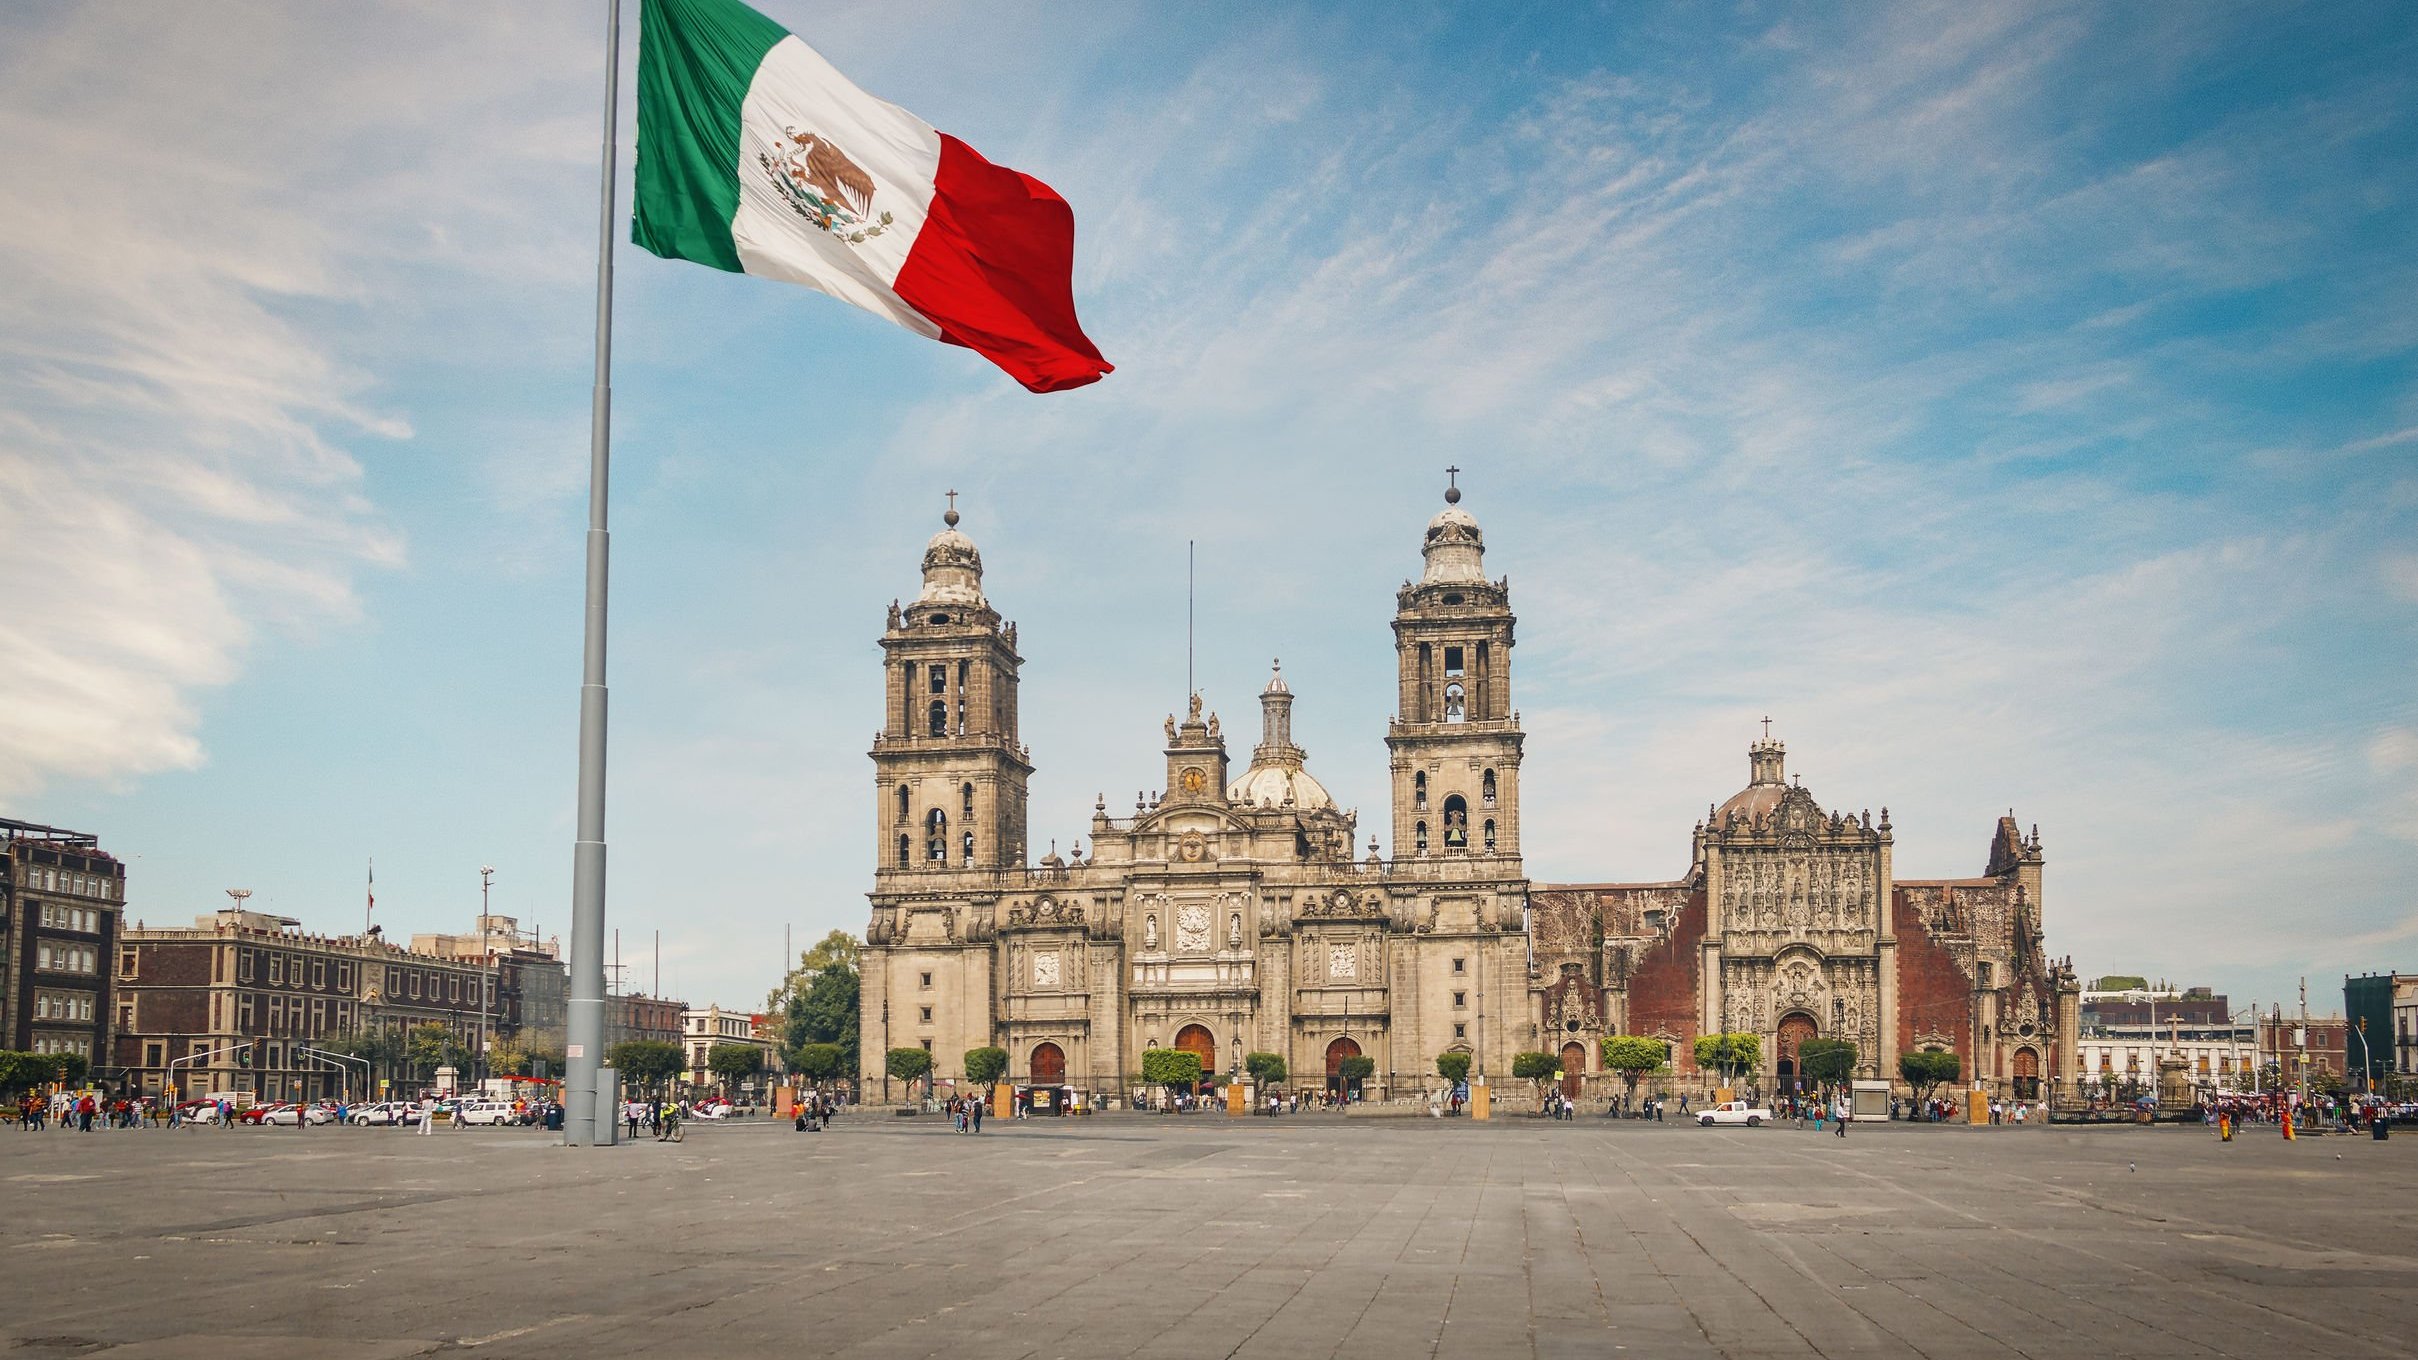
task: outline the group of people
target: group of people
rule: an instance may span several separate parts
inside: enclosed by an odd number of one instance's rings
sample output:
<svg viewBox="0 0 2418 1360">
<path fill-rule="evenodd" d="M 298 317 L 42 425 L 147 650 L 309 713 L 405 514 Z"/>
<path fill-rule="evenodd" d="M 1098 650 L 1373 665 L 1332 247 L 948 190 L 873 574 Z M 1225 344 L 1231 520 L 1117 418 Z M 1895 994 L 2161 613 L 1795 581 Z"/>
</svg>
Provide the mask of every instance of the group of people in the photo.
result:
<svg viewBox="0 0 2418 1360">
<path fill-rule="evenodd" d="M 986 1101 L 977 1095 L 954 1095 L 945 1100 L 944 1111 L 951 1120 L 954 1131 L 961 1133 L 980 1133 L 983 1119 L 986 1113 Z"/>
<path fill-rule="evenodd" d="M 91 1132 L 97 1127 L 138 1127 L 146 1115 L 146 1101 L 104 1097 L 92 1091 L 79 1093 L 62 1091 L 46 1096 L 37 1092 L 27 1092 L 16 1106 L 21 1130 L 38 1130 L 46 1127 Z"/>
</svg>

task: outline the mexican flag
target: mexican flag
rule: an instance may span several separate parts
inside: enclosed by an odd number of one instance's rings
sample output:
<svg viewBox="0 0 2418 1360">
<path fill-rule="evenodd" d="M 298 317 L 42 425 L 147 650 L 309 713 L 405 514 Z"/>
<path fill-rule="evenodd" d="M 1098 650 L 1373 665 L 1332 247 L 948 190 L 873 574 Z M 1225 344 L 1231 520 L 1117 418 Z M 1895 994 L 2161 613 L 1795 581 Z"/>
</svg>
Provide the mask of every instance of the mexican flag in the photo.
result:
<svg viewBox="0 0 2418 1360">
<path fill-rule="evenodd" d="M 977 351 L 1036 393 L 1088 385 L 1113 370 L 1081 330 L 1071 295 L 1074 222 L 1067 203 L 1039 179 L 993 164 L 954 137 L 859 89 L 804 42 L 736 0 L 643 0 L 633 241 L 657 255 L 802 284 L 883 316 L 919 334 Z"/>
</svg>

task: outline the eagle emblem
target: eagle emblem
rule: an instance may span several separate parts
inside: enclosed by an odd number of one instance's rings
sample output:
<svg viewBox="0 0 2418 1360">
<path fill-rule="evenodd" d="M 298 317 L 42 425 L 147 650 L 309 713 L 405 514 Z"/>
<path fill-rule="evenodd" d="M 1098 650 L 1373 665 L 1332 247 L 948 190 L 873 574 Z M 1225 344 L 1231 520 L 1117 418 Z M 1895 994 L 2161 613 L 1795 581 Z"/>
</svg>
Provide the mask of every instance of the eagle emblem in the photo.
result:
<svg viewBox="0 0 2418 1360">
<path fill-rule="evenodd" d="M 854 245 L 883 234 L 894 222 L 889 211 L 874 212 L 873 203 L 876 187 L 871 177 L 832 142 L 816 132 L 785 126 L 776 152 L 759 152 L 759 164 L 792 209 L 816 228 Z"/>
</svg>

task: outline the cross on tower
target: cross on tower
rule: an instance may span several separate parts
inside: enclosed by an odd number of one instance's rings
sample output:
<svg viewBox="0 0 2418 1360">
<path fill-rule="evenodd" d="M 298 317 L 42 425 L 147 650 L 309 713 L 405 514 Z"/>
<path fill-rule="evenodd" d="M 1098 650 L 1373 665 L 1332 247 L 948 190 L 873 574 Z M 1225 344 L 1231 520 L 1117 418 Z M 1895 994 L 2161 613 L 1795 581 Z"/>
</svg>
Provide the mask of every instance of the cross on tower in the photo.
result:
<svg viewBox="0 0 2418 1360">
<path fill-rule="evenodd" d="M 1448 466 L 1448 489 L 1457 489 L 1457 473 L 1461 470 L 1454 466 Z"/>
<path fill-rule="evenodd" d="M 1767 716 L 1761 720 L 1764 730 L 1764 737 L 1767 742 L 1769 739 L 1772 720 Z"/>
<path fill-rule="evenodd" d="M 948 509 L 953 511 L 955 498 L 959 494 L 952 489 L 945 493 L 948 500 Z"/>
</svg>

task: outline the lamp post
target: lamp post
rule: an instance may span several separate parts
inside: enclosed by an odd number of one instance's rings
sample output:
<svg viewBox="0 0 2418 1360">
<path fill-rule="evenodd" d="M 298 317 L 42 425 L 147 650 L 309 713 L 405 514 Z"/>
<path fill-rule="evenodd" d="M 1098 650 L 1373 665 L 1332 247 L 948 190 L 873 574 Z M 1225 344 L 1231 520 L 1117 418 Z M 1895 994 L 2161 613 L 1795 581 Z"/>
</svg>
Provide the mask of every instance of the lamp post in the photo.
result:
<svg viewBox="0 0 2418 1360">
<path fill-rule="evenodd" d="M 478 1083 L 476 1090 L 484 1095 L 484 1082 L 491 1077 L 488 1053 L 488 1022 L 490 1002 L 497 965 L 492 943 L 489 905 L 491 884 L 495 869 L 484 864 L 479 871 L 482 879 L 482 906 L 478 928 L 484 970 L 478 981 L 481 1000 L 481 1018 L 477 1059 Z"/>
</svg>

